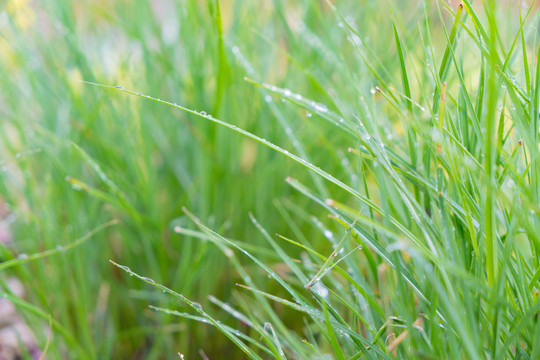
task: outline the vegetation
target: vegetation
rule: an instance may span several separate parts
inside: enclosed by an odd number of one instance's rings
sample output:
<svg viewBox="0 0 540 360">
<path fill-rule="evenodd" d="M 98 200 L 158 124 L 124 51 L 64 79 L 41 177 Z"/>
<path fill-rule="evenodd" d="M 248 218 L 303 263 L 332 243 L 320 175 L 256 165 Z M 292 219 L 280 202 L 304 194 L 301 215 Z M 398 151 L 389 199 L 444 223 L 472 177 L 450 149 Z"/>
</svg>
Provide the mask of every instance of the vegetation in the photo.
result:
<svg viewBox="0 0 540 360">
<path fill-rule="evenodd" d="M 539 135 L 540 79 L 538 13 L 533 5 L 500 2 L 366 1 L 207 1 L 187 0 L 139 2 L 59 1 L 36 4 L 23 0 L 9 0 L 0 6 L 0 159 L 0 191 L 4 205 L 0 251 L 0 293 L 15 305 L 47 358 L 127 358 L 140 359 L 185 358 L 318 359 L 535 359 L 540 358 L 539 288 L 540 272 L 540 178 Z M 25 297 L 6 285 L 11 277 L 23 282 Z M 21 346 L 22 357 L 31 355 Z"/>
</svg>

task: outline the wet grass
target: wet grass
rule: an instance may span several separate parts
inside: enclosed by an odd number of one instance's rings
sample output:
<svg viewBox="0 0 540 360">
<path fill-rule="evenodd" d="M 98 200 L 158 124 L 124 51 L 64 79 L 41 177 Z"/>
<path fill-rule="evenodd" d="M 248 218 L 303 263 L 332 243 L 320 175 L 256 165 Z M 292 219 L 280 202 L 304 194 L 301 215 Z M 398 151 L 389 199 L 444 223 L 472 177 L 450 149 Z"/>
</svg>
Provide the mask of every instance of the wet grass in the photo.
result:
<svg viewBox="0 0 540 360">
<path fill-rule="evenodd" d="M 190 358 L 334 358 L 339 359 L 448 358 L 537 358 L 539 258 L 538 118 L 540 71 L 538 64 L 538 14 L 532 9 L 488 1 L 483 8 L 469 3 L 417 2 L 404 8 L 400 2 L 329 3 L 324 1 L 284 2 L 206 2 L 181 0 L 131 6 L 126 3 L 60 2 L 34 7 L 23 1 L 10 1 L 2 8 L 0 50 L 1 194 L 9 209 L 3 220 L 13 237 L 0 247 L 2 291 L 32 328 L 41 349 L 48 343 L 48 325 L 54 331 L 46 353 L 52 358 L 175 358 L 179 352 Z M 11 293 L 4 283 L 10 275 L 23 281 L 27 295 L 23 299 Z"/>
</svg>

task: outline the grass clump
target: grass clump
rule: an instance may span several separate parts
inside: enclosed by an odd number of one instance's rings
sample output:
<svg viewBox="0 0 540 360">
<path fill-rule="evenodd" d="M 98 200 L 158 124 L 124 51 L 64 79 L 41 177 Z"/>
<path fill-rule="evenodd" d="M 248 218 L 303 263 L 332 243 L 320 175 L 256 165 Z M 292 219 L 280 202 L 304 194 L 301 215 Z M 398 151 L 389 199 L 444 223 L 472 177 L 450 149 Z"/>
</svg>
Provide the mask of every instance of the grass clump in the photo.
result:
<svg viewBox="0 0 540 360">
<path fill-rule="evenodd" d="M 114 56 L 131 52 L 111 65 L 91 50 L 79 48 L 74 39 L 102 39 L 95 22 L 77 23 L 77 6 L 66 4 L 44 9 L 48 19 L 61 22 L 70 36 L 46 39 L 59 51 L 42 54 L 39 64 L 23 63 L 3 77 L 7 118 L 2 152 L 7 160 L 1 181 L 3 197 L 16 218 L 13 228 L 18 243 L 4 246 L 0 270 L 22 279 L 31 293 L 25 300 L 4 291 L 37 330 L 51 313 L 51 327 L 57 336 L 48 347 L 49 354 L 86 358 L 140 356 L 157 359 L 181 352 L 191 357 L 278 358 L 394 359 L 399 358 L 535 359 L 539 357 L 539 224 L 538 120 L 540 74 L 535 6 L 520 8 L 512 4 L 412 2 L 402 10 L 401 3 L 366 1 L 361 9 L 352 4 L 325 2 L 284 3 L 182 1 L 146 9 L 117 8 L 108 16 L 97 7 L 89 18 L 103 22 L 125 48 Z M 23 43 L 9 54 L 33 59 L 42 49 L 38 43 Z M 122 84 L 115 86 L 65 82 L 67 73 L 50 73 L 60 55 L 64 71 L 93 84 Z M 52 80 L 48 85 L 20 77 L 29 70 Z M 10 38 L 27 38 L 17 24 L 7 21 Z M 37 104 L 35 109 L 19 106 L 26 101 Z M 265 8 L 247 17 L 245 10 Z M 156 27 L 161 27 L 161 40 L 155 40 Z M 14 260 L 22 252 L 35 254 Z"/>
</svg>

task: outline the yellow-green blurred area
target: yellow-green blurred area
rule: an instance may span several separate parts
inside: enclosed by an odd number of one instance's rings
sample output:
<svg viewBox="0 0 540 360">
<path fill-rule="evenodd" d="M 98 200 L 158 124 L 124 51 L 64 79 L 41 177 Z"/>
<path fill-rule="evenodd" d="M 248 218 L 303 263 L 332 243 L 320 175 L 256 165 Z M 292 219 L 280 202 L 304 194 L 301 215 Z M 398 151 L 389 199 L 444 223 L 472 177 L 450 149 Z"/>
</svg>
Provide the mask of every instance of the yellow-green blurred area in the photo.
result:
<svg viewBox="0 0 540 360">
<path fill-rule="evenodd" d="M 458 4 L 432 1 L 310 1 L 253 0 L 51 1 L 7 0 L 0 2 L 0 189 L 6 238 L 0 245 L 0 261 L 6 261 L 57 248 L 58 253 L 0 271 L 0 286 L 7 292 L 7 277 L 20 280 L 25 290 L 15 307 L 33 333 L 37 349 L 48 347 L 46 359 L 174 359 L 180 351 L 188 359 L 242 359 L 244 355 L 212 326 L 152 311 L 148 304 L 189 312 L 185 304 L 119 271 L 109 263 L 109 258 L 186 296 L 234 328 L 245 325 L 208 301 L 209 294 L 227 303 L 238 300 L 238 277 L 222 250 L 207 241 L 175 233 L 174 227 L 195 228 L 181 210 L 185 206 L 214 231 L 242 243 L 286 278 L 290 271 L 266 243 L 247 215 L 251 212 L 270 233 L 305 237 L 318 252 L 333 251 L 325 236 L 336 227 L 324 210 L 286 184 L 286 177 L 297 179 L 324 197 L 361 207 L 336 187 L 313 176 L 305 167 L 261 144 L 200 117 L 154 101 L 90 83 L 113 85 L 171 102 L 231 123 L 306 159 L 354 187 L 378 188 L 374 175 L 360 176 L 362 165 L 348 148 L 358 148 L 358 139 L 285 95 L 288 91 L 334 112 L 354 130 L 358 113 L 377 113 L 396 154 L 404 155 L 404 124 L 386 97 L 399 96 L 402 84 L 389 6 L 405 47 L 412 92 L 421 118 L 429 119 L 430 97 L 435 88 L 433 62 L 439 64 Z M 475 45 L 468 41 L 456 51 L 471 88 L 475 88 L 479 69 L 478 57 L 466 55 Z M 255 281 L 268 293 L 280 293 L 281 289 L 247 259 L 241 259 Z M 276 304 L 276 309 L 290 328 L 301 336 L 305 324 L 295 313 Z M 115 218 L 119 223 L 98 233 L 69 251 L 63 249 L 100 225 Z M 300 248 L 283 244 L 294 259 L 303 254 Z M 448 94 L 459 86 L 456 75 L 448 80 Z M 506 11 L 520 16 L 516 4 L 510 1 Z M 518 21 L 505 24 L 512 35 L 520 25 Z M 514 38 L 500 38 L 501 46 L 509 47 Z M 282 93 L 271 92 L 271 84 L 284 89 Z M 55 320 L 49 341 L 49 326 Z"/>
</svg>

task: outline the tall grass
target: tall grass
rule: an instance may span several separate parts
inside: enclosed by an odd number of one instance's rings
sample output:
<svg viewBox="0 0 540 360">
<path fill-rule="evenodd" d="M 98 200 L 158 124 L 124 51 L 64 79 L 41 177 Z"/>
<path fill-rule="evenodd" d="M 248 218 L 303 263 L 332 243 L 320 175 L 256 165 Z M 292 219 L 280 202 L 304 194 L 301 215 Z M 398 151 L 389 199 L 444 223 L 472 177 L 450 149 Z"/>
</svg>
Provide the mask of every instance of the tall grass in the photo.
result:
<svg viewBox="0 0 540 360">
<path fill-rule="evenodd" d="M 539 83 L 537 12 L 531 8 L 489 1 L 483 4 L 431 2 L 332 2 L 177 1 L 132 5 L 122 3 L 58 2 L 31 8 L 30 3 L 9 1 L 2 12 L 0 40 L 3 168 L 0 181 L 3 200 L 9 207 L 13 241 L 1 247 L 2 294 L 13 302 L 33 330 L 41 349 L 48 342 L 47 323 L 53 329 L 46 356 L 50 358 L 174 358 L 179 352 L 190 358 L 286 358 L 387 359 L 398 358 L 537 359 L 540 351 L 538 318 L 539 244 L 538 130 Z M 23 281 L 28 297 L 16 297 L 4 283 L 10 275 Z"/>
</svg>

